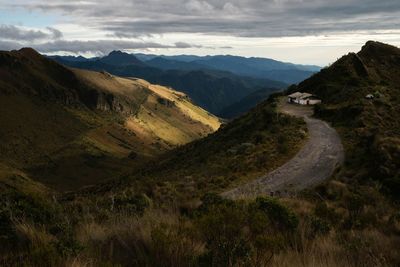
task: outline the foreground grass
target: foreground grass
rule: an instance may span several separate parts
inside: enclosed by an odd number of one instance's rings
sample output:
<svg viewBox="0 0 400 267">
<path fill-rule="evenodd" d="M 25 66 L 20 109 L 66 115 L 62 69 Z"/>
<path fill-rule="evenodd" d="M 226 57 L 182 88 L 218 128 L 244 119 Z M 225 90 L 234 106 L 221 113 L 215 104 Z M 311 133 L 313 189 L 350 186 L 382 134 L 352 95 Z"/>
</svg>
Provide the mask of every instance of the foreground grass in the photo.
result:
<svg viewBox="0 0 400 267">
<path fill-rule="evenodd" d="M 214 194 L 208 194 L 203 196 L 201 205 L 183 212 L 176 207 L 164 208 L 144 196 L 139 196 L 127 191 L 124 196 L 90 202 L 78 200 L 62 204 L 55 202 L 40 207 L 38 200 L 31 199 L 31 206 L 48 210 L 52 215 L 51 220 L 42 221 L 38 218 L 32 218 L 32 212 L 25 211 L 12 219 L 9 225 L 15 235 L 6 242 L 2 234 L 2 243 L 8 246 L 2 247 L 0 259 L 1 266 L 397 266 L 400 262 L 400 253 L 396 250 L 400 243 L 400 217 L 396 210 L 376 191 L 372 191 L 368 188 L 363 188 L 364 196 L 352 192 L 352 188 L 334 181 L 318 188 L 318 194 L 310 193 L 294 198 L 287 199 L 259 198 L 255 200 L 241 201 L 225 200 Z M 2 227 L 6 224 L 3 215 L 1 223 Z M 334 195 L 341 200 L 333 200 Z"/>
</svg>

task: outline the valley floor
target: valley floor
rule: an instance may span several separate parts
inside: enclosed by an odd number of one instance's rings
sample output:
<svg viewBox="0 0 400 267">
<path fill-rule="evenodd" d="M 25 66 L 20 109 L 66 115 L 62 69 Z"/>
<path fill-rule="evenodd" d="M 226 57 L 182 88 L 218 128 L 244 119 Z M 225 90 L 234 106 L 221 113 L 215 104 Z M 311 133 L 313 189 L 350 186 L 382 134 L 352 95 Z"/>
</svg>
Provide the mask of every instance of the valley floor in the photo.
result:
<svg viewBox="0 0 400 267">
<path fill-rule="evenodd" d="M 307 125 L 309 135 L 309 139 L 302 149 L 289 161 L 275 170 L 253 181 L 229 191 L 223 193 L 223 196 L 233 199 L 255 197 L 266 194 L 277 195 L 286 195 L 291 194 L 323 181 L 331 176 L 336 168 L 341 165 L 344 159 L 343 147 L 339 136 L 336 131 L 325 122 L 319 119 L 311 118 L 313 112 L 311 108 L 287 103 L 282 99 L 279 104 L 279 108 L 280 112 L 298 117 L 303 117 Z"/>
</svg>

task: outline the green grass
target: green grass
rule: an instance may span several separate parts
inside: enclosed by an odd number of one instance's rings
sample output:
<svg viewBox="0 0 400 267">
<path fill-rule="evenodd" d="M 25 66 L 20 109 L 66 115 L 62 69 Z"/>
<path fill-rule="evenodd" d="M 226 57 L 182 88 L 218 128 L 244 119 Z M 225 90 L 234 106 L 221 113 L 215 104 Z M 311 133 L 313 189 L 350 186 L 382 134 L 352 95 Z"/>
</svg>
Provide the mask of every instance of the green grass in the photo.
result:
<svg viewBox="0 0 400 267">
<path fill-rule="evenodd" d="M 167 200 L 178 198 L 188 200 L 198 199 L 201 195 L 207 192 L 219 192 L 258 177 L 280 166 L 297 153 L 306 139 L 306 126 L 302 120 L 277 113 L 275 99 L 271 100 L 260 105 L 246 115 L 231 122 L 215 133 L 205 138 L 178 148 L 161 156 L 156 160 L 137 170 L 126 178 L 126 183 L 143 191 L 154 199 Z"/>
<path fill-rule="evenodd" d="M 224 126 L 217 132 L 205 138 L 178 148 L 150 162 L 147 167 L 134 166 L 120 178 L 97 186 L 59 195 L 33 180 L 25 173 L 10 165 L 0 164 L 0 242 L 8 245 L 0 247 L 0 265 L 11 266 L 322 266 L 400 266 L 400 217 L 398 204 L 394 199 L 398 183 L 399 119 L 399 83 L 397 50 L 378 44 L 369 46 L 359 54 L 362 62 L 354 55 L 350 55 L 292 90 L 309 91 L 321 96 L 324 104 L 317 107 L 316 114 L 336 127 L 343 140 L 346 151 L 346 164 L 337 171 L 332 179 L 314 188 L 309 189 L 292 198 L 260 198 L 256 200 L 231 201 L 214 194 L 258 176 L 280 165 L 296 153 L 305 139 L 305 124 L 299 119 L 277 114 L 274 97 L 258 106 L 249 113 Z M 81 139 L 72 143 L 96 158 L 106 153 Z M 372 92 L 378 96 L 373 100 L 364 99 L 366 92 Z M 88 164 L 94 168 L 100 163 L 92 159 Z M 96 123 L 96 118 L 86 118 L 84 122 Z M 76 168 L 82 157 L 70 169 Z M 108 163 L 102 167 L 113 168 Z M 64 156 L 75 154 L 67 151 Z"/>
<path fill-rule="evenodd" d="M 316 115 L 332 123 L 337 129 L 342 138 L 346 154 L 346 160 L 342 175 L 355 182 L 367 181 L 371 179 L 376 180 L 382 183 L 386 192 L 397 198 L 400 192 L 400 163 L 398 156 L 400 152 L 400 120 L 398 116 L 400 112 L 399 85 L 400 80 L 399 61 L 395 59 L 400 57 L 400 49 L 385 44 L 369 42 L 359 54 L 350 54 L 344 57 L 327 69 L 298 85 L 290 88 L 290 91 L 306 91 L 314 93 L 322 98 L 323 104 L 316 109 Z M 368 94 L 372 94 L 376 97 L 371 100 L 364 98 Z"/>
</svg>

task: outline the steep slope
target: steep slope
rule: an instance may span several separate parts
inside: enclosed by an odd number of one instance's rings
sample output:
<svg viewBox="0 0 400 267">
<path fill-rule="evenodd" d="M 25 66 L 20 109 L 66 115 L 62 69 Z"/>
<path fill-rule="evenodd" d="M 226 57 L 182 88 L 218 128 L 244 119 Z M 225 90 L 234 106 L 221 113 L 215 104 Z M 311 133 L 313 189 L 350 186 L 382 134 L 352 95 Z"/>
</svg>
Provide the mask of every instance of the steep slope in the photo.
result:
<svg viewBox="0 0 400 267">
<path fill-rule="evenodd" d="M 115 75 L 126 77 L 136 77 L 158 84 L 172 87 L 187 94 L 195 103 L 214 114 L 218 114 L 223 108 L 232 104 L 251 93 L 261 88 L 282 89 L 287 87 L 287 84 L 271 80 L 239 76 L 228 72 L 217 70 L 212 70 L 208 67 L 203 69 L 193 69 L 185 67 L 184 71 L 180 69 L 174 70 L 162 70 L 158 68 L 136 64 L 128 64 L 128 65 L 116 63 L 101 59 L 94 61 L 68 61 L 58 57 L 58 62 L 71 67 L 100 71 L 104 70 Z M 128 60 L 133 56 L 126 53 L 118 52 L 119 56 L 124 57 Z M 186 65 L 191 63 L 182 63 Z M 104 58 L 109 58 L 111 54 L 110 55 Z"/>
<path fill-rule="evenodd" d="M 224 108 L 218 115 L 223 118 L 231 119 L 239 116 L 247 112 L 258 104 L 262 102 L 268 98 L 274 91 L 270 89 L 261 89 L 259 90 L 254 92 L 241 99 L 241 100 L 229 106 Z"/>
<path fill-rule="evenodd" d="M 1 128 L 0 161 L 13 168 L 23 170 L 34 178 L 61 189 L 77 188 L 86 184 L 90 184 L 117 176 L 139 163 L 177 146 L 189 142 L 213 132 L 219 127 L 219 119 L 191 103 L 185 94 L 160 86 L 156 86 L 141 80 L 124 79 L 105 73 L 69 69 L 42 56 L 32 49 L 22 49 L 18 51 L 0 52 L 0 116 Z"/>
<path fill-rule="evenodd" d="M 272 91 L 285 88 L 286 85 L 278 82 L 268 81 L 245 77 L 241 77 L 228 73 L 218 71 L 200 70 L 189 71 L 169 70 L 162 75 L 153 79 L 156 83 L 172 85 L 171 86 L 188 94 L 195 103 L 214 114 L 218 114 L 225 107 L 237 102 L 244 97 L 261 88 L 268 88 Z"/>
<path fill-rule="evenodd" d="M 291 90 L 313 91 L 323 97 L 324 105 L 316 107 L 317 115 L 332 122 L 347 144 L 347 164 L 335 174 L 333 179 L 316 187 L 287 198 L 261 197 L 254 201 L 231 201 L 214 194 L 253 178 L 287 162 L 306 141 L 307 134 L 302 120 L 277 113 L 276 94 L 241 117 L 222 127 L 215 133 L 162 155 L 143 168 L 135 168 L 118 180 L 75 192 L 70 192 L 56 199 L 54 194 L 31 180 L 26 173 L 5 166 L 0 168 L 0 242 L 6 246 L 0 246 L 0 261 L 2 265 L 60 266 L 66 265 L 173 266 L 244 266 L 399 266 L 400 223 L 398 202 L 379 194 L 380 184 L 368 180 L 368 172 L 387 166 L 381 162 L 381 156 L 390 155 L 389 170 L 398 171 L 397 165 L 398 111 L 399 54 L 397 48 L 377 43 L 368 43 L 359 54 L 346 56 L 329 68 Z M 107 83 L 108 75 L 104 77 L 85 75 L 88 83 Z M 379 138 L 375 133 L 388 139 L 382 152 L 377 151 Z M 373 90 L 376 98 L 367 100 L 364 94 Z M 107 86 L 97 91 L 110 92 L 116 90 Z M 157 85 L 152 91 L 162 94 Z M 324 137 L 324 131 L 317 131 Z"/>
<path fill-rule="evenodd" d="M 316 110 L 317 115 L 331 122 L 338 130 L 344 140 L 347 158 L 344 176 L 360 181 L 364 181 L 370 178 L 382 181 L 397 197 L 400 192 L 400 138 L 400 120 L 398 114 L 400 114 L 400 100 L 398 96 L 400 92 L 400 48 L 376 42 L 368 41 L 359 53 L 351 53 L 343 57 L 331 66 L 323 70 L 309 79 L 290 89 L 291 92 L 296 91 L 312 92 L 322 98 L 323 105 Z M 365 98 L 369 93 L 375 97 L 371 99 Z"/>
<path fill-rule="evenodd" d="M 276 107 L 276 94 L 269 99 L 265 101 L 246 114 L 221 127 L 217 132 L 202 139 L 193 142 L 166 153 L 150 163 L 136 168 L 133 172 L 122 179 L 90 189 L 86 192 L 94 192 L 111 189 L 114 193 L 131 188 L 138 193 L 145 193 L 151 198 L 162 203 L 178 199 L 178 203 L 192 202 L 208 192 L 220 192 L 227 188 L 252 180 L 280 166 L 296 154 L 303 144 L 307 136 L 305 122 L 301 119 L 278 113 Z"/>
</svg>

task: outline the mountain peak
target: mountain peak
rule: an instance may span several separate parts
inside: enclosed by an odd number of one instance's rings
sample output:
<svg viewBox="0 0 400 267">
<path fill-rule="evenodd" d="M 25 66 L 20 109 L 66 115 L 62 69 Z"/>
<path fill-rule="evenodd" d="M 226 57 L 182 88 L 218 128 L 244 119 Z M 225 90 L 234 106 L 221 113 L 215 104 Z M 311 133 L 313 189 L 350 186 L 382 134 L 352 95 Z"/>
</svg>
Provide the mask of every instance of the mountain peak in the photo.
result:
<svg viewBox="0 0 400 267">
<path fill-rule="evenodd" d="M 26 47 L 22 48 L 17 52 L 25 56 L 30 57 L 34 57 L 41 56 L 39 55 L 41 54 L 34 49 L 29 47 Z"/>
<path fill-rule="evenodd" d="M 145 65 L 143 62 L 138 59 L 133 55 L 119 50 L 115 50 L 111 52 L 106 56 L 101 59 L 102 62 L 111 65 L 121 66 L 130 65 L 136 65 L 140 66 Z"/>
<path fill-rule="evenodd" d="M 123 52 L 119 50 L 115 50 L 111 51 L 108 55 L 108 56 L 119 55 L 131 55 L 125 52 Z"/>
<path fill-rule="evenodd" d="M 391 54 L 396 53 L 396 55 L 399 51 L 399 48 L 398 48 L 394 46 L 376 41 L 368 41 L 362 48 L 359 54 L 363 54 L 364 55 L 369 54 L 367 55 L 386 54 Z"/>
</svg>

